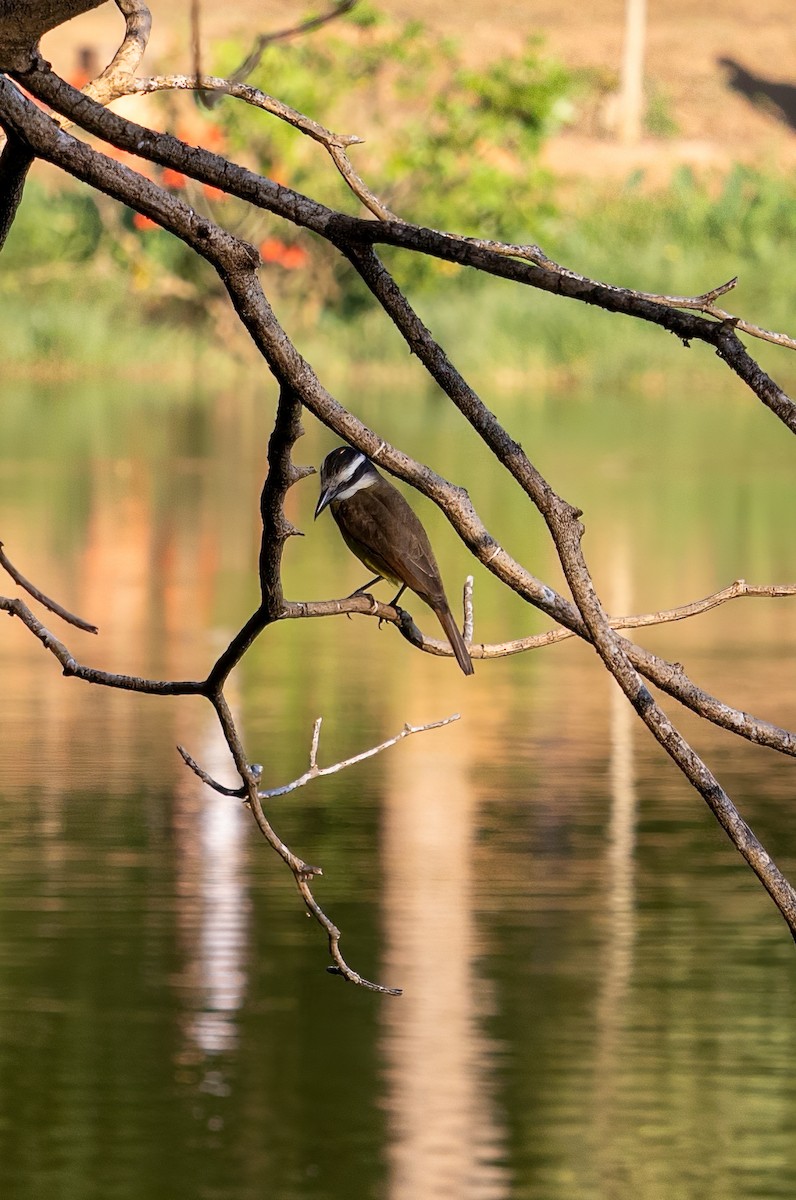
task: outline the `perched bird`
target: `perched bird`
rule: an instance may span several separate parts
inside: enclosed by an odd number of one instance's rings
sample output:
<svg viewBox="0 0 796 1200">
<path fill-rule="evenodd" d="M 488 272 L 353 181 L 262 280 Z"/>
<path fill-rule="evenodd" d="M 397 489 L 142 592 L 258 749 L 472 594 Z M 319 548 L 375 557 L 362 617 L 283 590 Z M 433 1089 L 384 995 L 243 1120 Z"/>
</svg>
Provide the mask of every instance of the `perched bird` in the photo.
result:
<svg viewBox="0 0 796 1200">
<path fill-rule="evenodd" d="M 379 473 L 373 464 L 362 452 L 347 446 L 341 446 L 332 451 L 323 461 L 320 472 L 321 491 L 315 512 L 316 519 L 328 505 L 348 547 L 376 576 L 357 591 L 361 592 L 383 578 L 401 586 L 392 604 L 396 604 L 406 587 L 418 595 L 436 614 L 451 645 L 460 667 L 467 676 L 475 672 L 464 641 L 449 607 L 437 563 L 427 535 L 419 520 L 401 493 Z"/>
</svg>

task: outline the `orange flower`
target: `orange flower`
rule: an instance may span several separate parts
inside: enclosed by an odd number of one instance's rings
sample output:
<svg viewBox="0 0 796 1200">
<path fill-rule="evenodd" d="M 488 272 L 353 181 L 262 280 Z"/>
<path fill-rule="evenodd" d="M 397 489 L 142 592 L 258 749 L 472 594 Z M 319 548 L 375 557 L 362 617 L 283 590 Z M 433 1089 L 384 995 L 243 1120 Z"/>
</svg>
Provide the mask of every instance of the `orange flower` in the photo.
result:
<svg viewBox="0 0 796 1200">
<path fill-rule="evenodd" d="M 269 238 L 262 242 L 259 248 L 261 258 L 264 263 L 275 263 L 287 270 L 299 269 L 307 264 L 309 260 L 309 253 L 299 245 L 288 245 L 279 239 L 275 238 Z"/>
<path fill-rule="evenodd" d="M 213 185 L 207 184 L 202 184 L 202 190 L 205 197 L 210 200 L 225 200 L 228 198 L 227 193 Z"/>
<path fill-rule="evenodd" d="M 206 148 L 219 153 L 224 147 L 226 142 L 226 138 L 223 130 L 217 125 L 208 123 L 204 128 L 202 132 L 202 144 Z"/>
<path fill-rule="evenodd" d="M 184 174 L 169 167 L 164 167 L 162 174 L 162 181 L 164 186 L 176 189 L 181 189 L 185 188 L 187 181 Z"/>
<path fill-rule="evenodd" d="M 309 260 L 309 255 L 305 249 L 297 245 L 285 247 L 281 260 L 281 264 L 285 269 L 290 270 L 300 269 L 306 265 Z"/>
<path fill-rule="evenodd" d="M 121 162 L 125 162 L 129 161 L 131 157 L 128 152 L 118 148 L 109 143 L 104 145 L 102 151 L 106 156 Z"/>
<path fill-rule="evenodd" d="M 145 215 L 136 211 L 133 215 L 133 226 L 137 229 L 142 231 L 151 229 L 158 228 L 157 222 Z"/>
<path fill-rule="evenodd" d="M 259 248 L 260 255 L 263 261 L 267 263 L 281 263 L 284 252 L 286 248 L 283 242 L 275 238 L 268 238 L 262 242 Z"/>
</svg>

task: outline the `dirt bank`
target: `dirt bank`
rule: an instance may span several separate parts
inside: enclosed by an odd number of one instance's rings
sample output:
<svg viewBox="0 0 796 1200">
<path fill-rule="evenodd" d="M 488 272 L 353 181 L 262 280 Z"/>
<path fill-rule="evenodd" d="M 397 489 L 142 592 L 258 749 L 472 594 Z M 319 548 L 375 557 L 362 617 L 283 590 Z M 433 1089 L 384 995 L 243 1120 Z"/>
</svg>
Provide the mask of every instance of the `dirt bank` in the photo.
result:
<svg viewBox="0 0 796 1200">
<path fill-rule="evenodd" d="M 701 167 L 725 167 L 732 161 L 747 161 L 769 169 L 796 169 L 796 31 L 792 0 L 759 0 L 753 11 L 741 0 L 723 0 L 722 5 L 700 6 L 689 0 L 649 0 L 646 51 L 646 81 L 660 115 L 673 131 L 666 137 L 646 137 L 638 146 L 621 146 L 611 132 L 611 104 L 583 106 L 573 127 L 554 138 L 545 151 L 548 164 L 563 174 L 621 177 L 638 165 L 661 177 L 682 161 Z M 380 9 L 400 19 L 419 19 L 442 34 L 459 38 L 474 60 L 519 48 L 528 36 L 541 35 L 549 52 L 573 68 L 596 68 L 607 82 L 618 77 L 623 37 L 625 0 L 593 0 L 588 6 L 538 0 L 433 0 L 380 0 Z M 246 32 L 250 35 L 296 22 L 305 6 L 273 0 L 241 0 L 218 6 L 205 0 L 202 9 L 203 33 L 209 39 Z M 102 56 L 113 53 L 122 21 L 111 3 L 58 29 L 45 40 L 45 50 L 59 67 L 68 69 L 81 45 L 94 45 Z M 189 0 L 150 0 L 155 24 L 149 61 L 169 61 L 172 70 L 189 68 Z"/>
</svg>

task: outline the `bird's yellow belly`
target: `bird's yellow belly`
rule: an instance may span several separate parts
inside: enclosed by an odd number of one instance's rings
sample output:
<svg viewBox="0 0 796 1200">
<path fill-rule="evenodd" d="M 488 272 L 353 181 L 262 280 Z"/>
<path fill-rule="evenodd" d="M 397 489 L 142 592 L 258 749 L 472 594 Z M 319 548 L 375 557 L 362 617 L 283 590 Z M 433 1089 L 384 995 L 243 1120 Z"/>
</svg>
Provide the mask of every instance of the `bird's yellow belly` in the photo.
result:
<svg viewBox="0 0 796 1200">
<path fill-rule="evenodd" d="M 373 573 L 381 576 L 394 584 L 399 584 L 403 582 L 394 572 L 382 558 L 347 534 L 345 530 L 341 529 L 344 540 L 354 555 Z"/>
</svg>

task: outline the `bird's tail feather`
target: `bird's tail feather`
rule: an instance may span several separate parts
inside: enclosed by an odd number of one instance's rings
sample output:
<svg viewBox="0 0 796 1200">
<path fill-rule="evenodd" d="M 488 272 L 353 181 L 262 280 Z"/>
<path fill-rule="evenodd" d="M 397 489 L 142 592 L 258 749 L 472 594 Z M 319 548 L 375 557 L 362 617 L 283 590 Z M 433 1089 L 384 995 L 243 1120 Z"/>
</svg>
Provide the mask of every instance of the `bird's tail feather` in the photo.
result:
<svg viewBox="0 0 796 1200">
<path fill-rule="evenodd" d="M 449 608 L 434 609 L 455 654 L 458 664 L 465 675 L 474 675 L 474 668 L 464 640 Z"/>
</svg>

